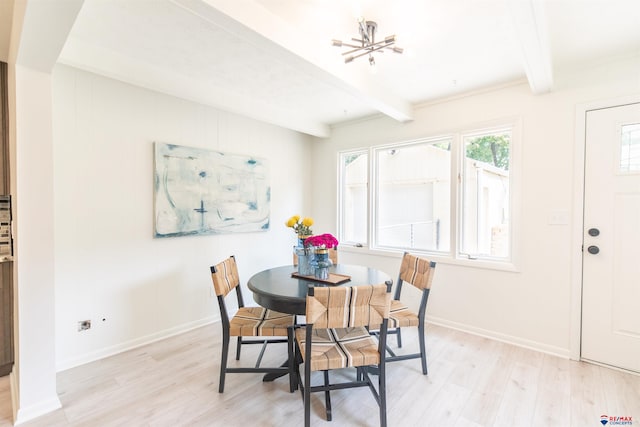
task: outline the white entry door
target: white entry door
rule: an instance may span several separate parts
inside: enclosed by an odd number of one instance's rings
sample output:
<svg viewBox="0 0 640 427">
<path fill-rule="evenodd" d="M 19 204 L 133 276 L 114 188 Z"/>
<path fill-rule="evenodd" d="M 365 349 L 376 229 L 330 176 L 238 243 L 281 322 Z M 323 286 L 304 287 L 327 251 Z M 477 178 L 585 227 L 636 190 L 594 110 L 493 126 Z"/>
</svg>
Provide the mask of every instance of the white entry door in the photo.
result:
<svg viewBox="0 0 640 427">
<path fill-rule="evenodd" d="M 582 329 L 581 358 L 633 371 L 640 372 L 640 103 L 588 111 L 586 120 L 585 172 Z"/>
</svg>

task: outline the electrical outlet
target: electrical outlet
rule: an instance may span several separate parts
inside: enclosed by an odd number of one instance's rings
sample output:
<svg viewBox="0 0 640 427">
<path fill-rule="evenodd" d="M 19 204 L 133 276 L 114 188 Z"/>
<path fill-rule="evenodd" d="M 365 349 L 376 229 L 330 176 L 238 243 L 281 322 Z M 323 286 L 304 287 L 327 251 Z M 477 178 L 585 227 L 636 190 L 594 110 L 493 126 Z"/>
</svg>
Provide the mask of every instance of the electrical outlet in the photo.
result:
<svg viewBox="0 0 640 427">
<path fill-rule="evenodd" d="M 91 328 L 91 320 L 84 320 L 78 322 L 78 329 L 79 333 L 81 331 L 87 330 Z"/>
</svg>

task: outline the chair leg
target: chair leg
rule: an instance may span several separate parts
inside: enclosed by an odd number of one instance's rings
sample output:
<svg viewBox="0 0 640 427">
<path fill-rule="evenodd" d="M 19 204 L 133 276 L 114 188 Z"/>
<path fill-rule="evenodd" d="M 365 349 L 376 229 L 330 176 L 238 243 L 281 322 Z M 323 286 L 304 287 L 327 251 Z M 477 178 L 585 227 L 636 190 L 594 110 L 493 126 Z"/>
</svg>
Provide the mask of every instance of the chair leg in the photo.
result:
<svg viewBox="0 0 640 427">
<path fill-rule="evenodd" d="M 305 427 L 310 427 L 310 395 L 311 395 L 310 391 L 311 387 L 310 378 L 311 374 L 310 370 L 309 363 L 305 363 L 305 374 L 303 399 L 304 401 L 304 407 Z"/>
<path fill-rule="evenodd" d="M 243 337 L 239 336 L 237 338 L 236 358 L 236 360 L 240 360 L 241 347 L 242 343 L 242 338 Z"/>
<path fill-rule="evenodd" d="M 326 389 L 325 394 L 325 401 L 326 415 L 327 421 L 331 421 L 332 419 L 332 413 L 330 395 L 330 391 Z M 329 385 L 329 371 L 327 370 L 328 371 L 324 371 L 324 383 L 325 387 Z"/>
<path fill-rule="evenodd" d="M 289 374 L 290 392 L 293 393 L 297 386 L 297 377 L 294 368 L 294 344 L 293 327 L 289 327 L 287 330 L 287 336 L 288 358 L 288 368 Z"/>
<path fill-rule="evenodd" d="M 222 342 L 222 352 L 220 370 L 219 393 L 224 393 L 225 377 L 227 364 L 229 345 L 230 338 L 228 334 L 224 332 Z"/>
<path fill-rule="evenodd" d="M 421 322 L 418 327 L 419 335 L 420 356 L 421 358 L 423 375 L 427 375 L 427 366 L 425 344 L 425 329 L 424 322 Z"/>
<path fill-rule="evenodd" d="M 386 368 L 384 363 L 379 364 L 378 390 L 379 398 L 380 422 L 380 427 L 387 427 L 386 404 Z"/>
<path fill-rule="evenodd" d="M 304 404 L 304 386 L 302 383 L 302 378 L 300 374 L 300 366 L 303 362 L 299 352 L 299 350 L 296 345 L 294 357 L 295 359 L 294 366 L 298 388 L 300 389 L 302 399 Z"/>
<path fill-rule="evenodd" d="M 399 327 L 396 330 L 397 343 L 397 347 L 400 348 L 402 347 L 401 330 Z"/>
</svg>

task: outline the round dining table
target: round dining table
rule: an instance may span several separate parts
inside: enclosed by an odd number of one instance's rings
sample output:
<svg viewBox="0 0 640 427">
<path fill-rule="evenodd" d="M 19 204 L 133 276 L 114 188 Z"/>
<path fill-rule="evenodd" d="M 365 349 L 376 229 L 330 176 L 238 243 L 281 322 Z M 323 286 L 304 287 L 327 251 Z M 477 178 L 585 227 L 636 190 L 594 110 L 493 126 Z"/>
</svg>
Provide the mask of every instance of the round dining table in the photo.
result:
<svg viewBox="0 0 640 427">
<path fill-rule="evenodd" d="M 337 264 L 329 267 L 329 273 L 345 276 L 341 283 L 333 284 L 306 278 L 293 277 L 292 273 L 297 273 L 297 267 L 292 265 L 283 266 L 272 268 L 256 273 L 248 280 L 247 285 L 254 295 L 254 299 L 260 306 L 284 313 L 300 315 L 305 315 L 306 299 L 309 285 L 318 286 L 352 286 L 372 284 L 382 284 L 392 280 L 388 274 L 377 269 L 364 266 L 347 264 Z"/>
</svg>

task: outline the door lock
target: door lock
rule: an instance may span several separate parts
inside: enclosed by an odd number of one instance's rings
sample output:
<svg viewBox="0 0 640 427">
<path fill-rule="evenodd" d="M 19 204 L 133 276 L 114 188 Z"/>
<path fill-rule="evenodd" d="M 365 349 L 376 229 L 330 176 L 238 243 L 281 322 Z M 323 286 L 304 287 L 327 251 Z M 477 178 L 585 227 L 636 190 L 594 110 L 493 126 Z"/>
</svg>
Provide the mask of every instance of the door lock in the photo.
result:
<svg viewBox="0 0 640 427">
<path fill-rule="evenodd" d="M 595 237 L 599 235 L 600 233 L 599 229 L 595 228 L 591 228 L 588 230 L 588 234 L 593 237 Z"/>
<path fill-rule="evenodd" d="M 590 254 L 594 254 L 594 255 L 599 253 L 599 247 L 595 246 L 591 245 L 593 246 L 589 246 L 588 249 L 587 249 Z"/>
</svg>

